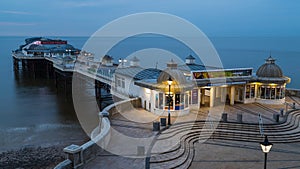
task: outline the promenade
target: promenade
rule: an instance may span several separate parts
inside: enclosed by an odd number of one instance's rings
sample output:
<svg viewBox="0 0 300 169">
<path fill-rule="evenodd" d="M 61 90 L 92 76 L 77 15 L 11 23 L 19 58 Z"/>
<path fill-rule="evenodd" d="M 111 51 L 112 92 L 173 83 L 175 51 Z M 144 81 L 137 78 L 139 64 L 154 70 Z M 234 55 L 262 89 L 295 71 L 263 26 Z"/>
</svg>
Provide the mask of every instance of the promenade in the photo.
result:
<svg viewBox="0 0 300 169">
<path fill-rule="evenodd" d="M 168 152 L 150 157 L 150 168 L 190 168 L 221 169 L 262 168 L 264 163 L 264 157 L 259 144 L 261 140 L 258 128 L 258 113 L 265 115 L 263 119 L 266 126 L 266 131 L 269 135 L 278 132 L 279 137 L 281 134 L 283 139 L 272 136 L 269 141 L 275 143 L 268 157 L 268 168 L 300 168 L 300 144 L 298 136 L 292 135 L 299 135 L 299 130 L 298 123 L 292 125 L 288 121 L 285 128 L 283 124 L 276 124 L 273 118 L 273 114 L 285 108 L 285 105 L 275 105 L 241 104 L 236 106 L 225 105 L 224 112 L 228 113 L 228 119 L 229 123 L 220 123 L 216 131 L 235 130 L 243 135 L 229 135 L 225 136 L 221 134 L 214 134 L 208 139 L 203 142 L 198 141 L 200 135 L 192 135 L 190 131 L 198 131 L 194 124 L 192 130 L 186 131 L 180 129 L 185 125 L 189 125 L 191 119 L 196 119 L 196 121 L 204 121 L 207 117 L 208 108 L 201 108 L 201 112 L 191 112 L 189 115 L 172 119 L 172 121 L 179 120 L 179 125 L 175 124 L 173 129 L 168 129 L 163 131 L 157 140 L 167 138 L 177 132 L 177 135 L 181 135 L 181 148 L 174 147 Z M 158 132 L 152 132 L 152 123 L 153 119 L 158 120 L 162 118 L 142 109 L 137 109 L 134 111 L 122 112 L 127 115 L 115 114 L 111 119 L 111 123 L 113 128 L 122 133 L 135 138 L 146 137 L 152 136 Z M 87 164 L 85 168 L 145 168 L 145 158 L 129 158 L 118 156 L 102 150 L 98 152 L 96 158 Z M 240 131 L 238 129 L 234 129 L 234 125 L 230 125 L 231 122 L 237 122 L 237 114 L 243 114 L 243 125 L 245 128 Z M 139 123 L 138 120 L 132 121 L 130 120 L 133 116 L 150 122 L 146 123 Z M 291 98 L 287 97 L 287 102 L 291 104 L 296 101 L 300 101 L 300 99 L 295 97 Z M 252 129 L 247 123 L 256 123 Z M 252 131 L 255 137 L 251 140 L 251 135 Z M 287 128 L 294 125 L 298 128 Z M 278 125 L 278 131 L 273 131 L 276 127 Z M 300 105 L 296 104 L 296 108 L 300 108 Z M 195 125 L 201 125 L 200 122 Z M 190 135 L 188 138 L 184 135 Z M 288 138 L 285 144 L 285 138 Z M 293 119 L 294 116 L 289 119 Z"/>
</svg>

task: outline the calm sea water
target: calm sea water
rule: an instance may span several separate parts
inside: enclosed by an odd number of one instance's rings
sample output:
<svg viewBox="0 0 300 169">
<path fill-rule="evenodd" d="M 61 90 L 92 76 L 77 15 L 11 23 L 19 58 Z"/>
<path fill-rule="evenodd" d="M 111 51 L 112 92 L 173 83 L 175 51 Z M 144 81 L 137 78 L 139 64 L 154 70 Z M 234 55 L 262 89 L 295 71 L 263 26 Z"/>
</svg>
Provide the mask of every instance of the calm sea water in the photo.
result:
<svg viewBox="0 0 300 169">
<path fill-rule="evenodd" d="M 53 80 L 44 78 L 32 79 L 25 74 L 15 75 L 12 64 L 11 50 L 16 49 L 19 45 L 23 44 L 26 37 L 0 37 L 0 73 L 1 81 L 0 86 L 1 90 L 0 101 L 0 141 L 1 149 L 9 148 L 16 145 L 37 144 L 44 140 L 48 140 L 48 144 L 52 144 L 51 138 L 53 142 L 59 142 L 63 137 L 68 138 L 72 138 L 72 132 L 76 131 L 81 132 L 73 106 L 71 101 L 56 93 Z M 272 56 L 277 59 L 277 64 L 280 65 L 285 75 L 292 78 L 292 83 L 287 85 L 290 88 L 300 88 L 300 80 L 299 76 L 300 68 L 300 38 L 294 37 L 281 37 L 277 38 L 273 37 L 215 37 L 210 39 L 215 46 L 219 54 L 225 68 L 246 67 L 253 67 L 255 71 L 264 61 L 269 55 L 271 50 Z M 166 38 L 141 38 L 137 40 L 137 37 L 126 41 L 115 46 L 109 53 L 114 57 L 116 63 L 118 58 L 123 58 L 135 51 L 149 47 L 163 48 L 171 51 L 184 59 L 188 55 L 192 52 L 186 47 L 177 42 Z M 87 37 L 58 37 L 67 40 L 71 44 L 78 48 L 82 47 L 87 39 Z"/>
</svg>

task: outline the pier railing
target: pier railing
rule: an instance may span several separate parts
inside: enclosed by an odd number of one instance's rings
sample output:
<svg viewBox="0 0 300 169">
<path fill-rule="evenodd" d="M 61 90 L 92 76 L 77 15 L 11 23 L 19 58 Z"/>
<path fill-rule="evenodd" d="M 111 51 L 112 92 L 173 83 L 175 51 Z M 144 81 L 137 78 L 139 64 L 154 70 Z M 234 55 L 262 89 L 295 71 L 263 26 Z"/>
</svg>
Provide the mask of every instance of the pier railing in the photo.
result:
<svg viewBox="0 0 300 169">
<path fill-rule="evenodd" d="M 66 153 L 67 157 L 64 161 L 58 164 L 55 168 L 56 169 L 67 169 L 71 168 L 75 169 L 80 167 L 80 168 L 95 158 L 97 153 L 101 148 L 105 148 L 108 144 L 110 139 L 110 127 L 111 127 L 109 119 L 114 113 L 117 113 L 117 109 L 127 110 L 130 106 L 136 107 L 140 107 L 141 106 L 141 102 L 140 98 L 134 98 L 132 99 L 124 100 L 110 105 L 108 106 L 99 113 L 99 125 L 92 131 L 91 136 L 91 140 L 80 146 L 72 144 L 72 145 L 65 147 L 63 151 Z"/>
<path fill-rule="evenodd" d="M 286 90 L 286 94 L 287 96 L 291 96 L 300 97 L 300 89 L 295 89 L 287 88 Z"/>
</svg>

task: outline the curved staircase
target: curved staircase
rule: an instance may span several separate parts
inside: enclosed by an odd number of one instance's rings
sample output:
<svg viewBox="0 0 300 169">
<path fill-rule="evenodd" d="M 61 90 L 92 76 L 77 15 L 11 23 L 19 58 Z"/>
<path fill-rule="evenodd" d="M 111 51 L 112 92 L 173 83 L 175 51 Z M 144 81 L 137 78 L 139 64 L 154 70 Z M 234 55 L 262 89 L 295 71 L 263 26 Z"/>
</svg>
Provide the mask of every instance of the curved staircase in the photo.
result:
<svg viewBox="0 0 300 169">
<path fill-rule="evenodd" d="M 225 122 L 211 121 L 209 125 L 219 125 L 214 129 L 207 126 L 207 122 L 203 121 L 196 121 L 194 122 L 188 122 L 176 124 L 172 125 L 170 128 L 165 130 L 161 132 L 156 141 L 158 144 L 160 140 L 161 141 L 169 142 L 170 141 L 178 140 L 178 143 L 174 147 L 169 150 L 164 151 L 159 153 L 151 153 L 150 164 L 151 169 L 180 168 L 184 169 L 189 167 L 193 159 L 194 155 L 194 143 L 200 141 L 204 141 L 209 138 L 212 139 L 216 139 L 236 141 L 249 142 L 259 142 L 263 140 L 263 138 L 260 133 L 258 124 L 243 123 L 243 124 L 232 122 Z M 285 143 L 300 142 L 300 129 L 299 125 L 300 121 L 300 109 L 298 109 L 290 112 L 286 115 L 284 121 L 278 124 L 264 124 L 264 132 L 273 143 Z"/>
</svg>

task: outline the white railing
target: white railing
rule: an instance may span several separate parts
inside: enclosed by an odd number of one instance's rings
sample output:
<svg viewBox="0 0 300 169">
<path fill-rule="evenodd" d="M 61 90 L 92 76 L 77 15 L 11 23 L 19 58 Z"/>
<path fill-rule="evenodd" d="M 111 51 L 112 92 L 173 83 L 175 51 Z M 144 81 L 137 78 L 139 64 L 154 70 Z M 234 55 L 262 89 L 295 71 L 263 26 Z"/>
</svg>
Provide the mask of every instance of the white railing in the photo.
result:
<svg viewBox="0 0 300 169">
<path fill-rule="evenodd" d="M 60 163 L 54 168 L 56 169 L 73 168 L 77 168 L 82 167 L 90 161 L 94 159 L 96 156 L 97 151 L 100 145 L 104 150 L 107 145 L 108 145 L 110 138 L 110 131 L 111 127 L 109 119 L 109 116 L 113 114 L 115 110 L 113 109 L 118 106 L 122 106 L 128 103 L 129 102 L 137 101 L 140 99 L 138 98 L 134 98 L 132 99 L 124 100 L 110 105 L 105 108 L 104 110 L 99 113 L 99 124 L 91 133 L 91 140 L 80 146 L 75 145 L 71 145 L 65 148 L 64 147 L 64 151 L 67 155 L 67 159 Z M 132 105 L 138 105 L 136 104 L 138 103 L 134 104 Z"/>
</svg>

